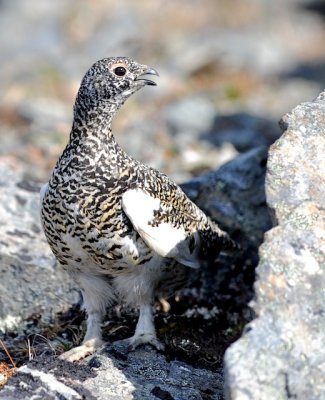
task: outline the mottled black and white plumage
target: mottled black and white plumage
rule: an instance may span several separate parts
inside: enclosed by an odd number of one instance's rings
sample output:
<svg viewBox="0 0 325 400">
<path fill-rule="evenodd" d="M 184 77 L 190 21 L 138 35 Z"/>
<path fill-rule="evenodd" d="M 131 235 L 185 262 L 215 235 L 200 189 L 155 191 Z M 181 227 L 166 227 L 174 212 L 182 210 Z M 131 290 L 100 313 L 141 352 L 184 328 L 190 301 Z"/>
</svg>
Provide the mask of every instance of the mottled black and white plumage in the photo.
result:
<svg viewBox="0 0 325 400">
<path fill-rule="evenodd" d="M 111 132 L 111 122 L 117 111 L 130 95 L 147 85 L 156 85 L 153 81 L 146 79 L 146 75 L 158 75 L 155 70 L 137 63 L 130 58 L 119 57 L 100 60 L 91 67 L 83 79 L 75 103 L 73 124 L 68 145 L 59 159 L 48 184 L 43 187 L 41 193 L 42 205 L 41 216 L 45 234 L 55 256 L 80 286 L 88 316 L 86 337 L 81 345 L 63 354 L 62 358 L 71 361 L 77 360 L 95 351 L 102 343 L 100 326 L 106 307 L 116 299 L 121 299 L 141 310 L 134 337 L 126 340 L 132 349 L 143 343 L 150 343 L 160 350 L 163 346 L 157 339 L 153 323 L 152 306 L 155 297 L 169 296 L 186 281 L 188 267 L 199 268 L 202 261 L 216 258 L 220 251 L 235 249 L 237 245 L 190 200 L 178 186 L 165 175 L 133 159 L 120 148 Z"/>
</svg>

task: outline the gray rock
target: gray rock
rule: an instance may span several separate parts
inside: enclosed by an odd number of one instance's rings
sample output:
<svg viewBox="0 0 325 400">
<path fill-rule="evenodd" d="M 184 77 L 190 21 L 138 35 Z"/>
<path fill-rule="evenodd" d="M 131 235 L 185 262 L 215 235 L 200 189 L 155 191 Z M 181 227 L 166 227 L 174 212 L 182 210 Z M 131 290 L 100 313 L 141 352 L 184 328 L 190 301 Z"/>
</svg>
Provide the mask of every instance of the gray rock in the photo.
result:
<svg viewBox="0 0 325 400">
<path fill-rule="evenodd" d="M 164 113 L 164 118 L 171 132 L 178 134 L 184 132 L 189 136 L 189 140 L 195 141 L 198 134 L 203 131 L 208 129 L 212 123 L 215 112 L 215 107 L 211 101 L 209 101 L 203 97 L 189 97 L 176 102 L 172 103 L 165 108 Z M 191 138 L 191 133 L 195 137 Z"/>
<path fill-rule="evenodd" d="M 271 147 L 268 160 L 266 184 L 267 201 L 274 214 L 274 227 L 265 236 L 265 241 L 260 249 L 260 261 L 257 269 L 258 279 L 255 286 L 256 298 L 252 305 L 258 317 L 246 327 L 244 335 L 225 352 L 225 370 L 227 398 L 232 400 L 257 399 L 261 400 L 278 399 L 320 400 L 325 398 L 325 310 L 324 306 L 325 270 L 325 200 L 324 196 L 325 178 L 325 94 L 324 92 L 313 102 L 301 104 L 283 118 L 281 125 L 285 131 L 281 138 Z"/>
<path fill-rule="evenodd" d="M 76 302 L 79 297 L 72 284 L 62 269 L 57 266 L 41 229 L 39 217 L 39 194 L 40 184 L 23 180 L 22 170 L 12 169 L 4 164 L 0 164 L 0 291 L 0 331 L 23 329 L 25 320 L 38 313 L 47 323 L 55 313 Z"/>
<path fill-rule="evenodd" d="M 147 347 L 128 354 L 118 346 L 109 346 L 94 357 L 84 361 L 83 365 L 68 363 L 53 357 L 43 358 L 19 369 L 17 373 L 0 393 L 0 399 L 8 399 L 15 400 L 28 398 L 60 400 L 64 398 L 74 400 L 85 398 L 89 400 L 93 399 L 102 400 L 152 400 L 156 399 L 167 400 L 200 400 L 205 399 L 222 400 L 222 374 L 203 369 L 195 368 L 179 361 L 167 361 L 166 357 Z"/>
</svg>

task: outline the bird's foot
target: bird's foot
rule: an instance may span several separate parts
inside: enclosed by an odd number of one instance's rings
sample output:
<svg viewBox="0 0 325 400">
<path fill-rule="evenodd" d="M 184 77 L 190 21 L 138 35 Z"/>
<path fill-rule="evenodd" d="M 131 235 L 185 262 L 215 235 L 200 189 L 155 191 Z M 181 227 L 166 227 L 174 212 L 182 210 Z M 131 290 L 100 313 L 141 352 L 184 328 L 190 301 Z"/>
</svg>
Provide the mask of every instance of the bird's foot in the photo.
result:
<svg viewBox="0 0 325 400">
<path fill-rule="evenodd" d="M 161 297 L 160 296 L 159 301 L 160 303 L 163 311 L 164 313 L 168 313 L 169 312 L 171 307 L 170 304 L 165 298 Z"/>
<path fill-rule="evenodd" d="M 159 351 L 163 351 L 165 347 L 164 344 L 159 341 L 156 337 L 156 336 L 151 333 L 144 333 L 140 334 L 136 334 L 133 336 L 129 338 L 121 340 L 115 341 L 114 344 L 125 346 L 126 346 L 128 352 L 129 351 L 134 351 L 138 346 L 142 345 L 149 344 L 156 348 Z"/>
<path fill-rule="evenodd" d="M 95 339 L 87 340 L 79 346 L 73 348 L 66 352 L 65 352 L 59 356 L 59 359 L 70 362 L 73 362 L 78 361 L 92 354 L 100 347 L 105 343 L 100 339 L 98 338 Z"/>
</svg>

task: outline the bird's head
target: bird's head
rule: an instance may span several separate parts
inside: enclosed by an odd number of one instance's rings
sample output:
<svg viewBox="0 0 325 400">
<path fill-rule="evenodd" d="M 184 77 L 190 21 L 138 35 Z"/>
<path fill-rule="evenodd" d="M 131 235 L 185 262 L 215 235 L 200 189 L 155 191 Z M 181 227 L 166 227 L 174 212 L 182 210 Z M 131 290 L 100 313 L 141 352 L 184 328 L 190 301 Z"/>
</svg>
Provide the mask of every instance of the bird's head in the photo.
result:
<svg viewBox="0 0 325 400">
<path fill-rule="evenodd" d="M 112 58 L 105 58 L 96 62 L 86 73 L 82 81 L 79 91 L 79 95 L 88 103 L 106 103 L 119 105 L 123 104 L 128 97 L 141 88 L 148 85 L 155 86 L 155 82 L 146 78 L 146 75 L 158 75 L 157 71 L 145 65 L 139 64 L 130 58 L 122 57 L 116 57 Z"/>
</svg>

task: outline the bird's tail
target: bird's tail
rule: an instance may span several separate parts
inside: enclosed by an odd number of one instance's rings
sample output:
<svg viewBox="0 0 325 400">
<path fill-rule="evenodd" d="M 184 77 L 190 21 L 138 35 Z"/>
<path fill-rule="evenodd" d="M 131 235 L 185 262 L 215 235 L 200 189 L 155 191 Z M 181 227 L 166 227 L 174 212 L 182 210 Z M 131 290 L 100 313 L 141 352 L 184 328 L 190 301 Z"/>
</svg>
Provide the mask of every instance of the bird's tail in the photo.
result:
<svg viewBox="0 0 325 400">
<path fill-rule="evenodd" d="M 242 247 L 235 241 L 229 237 L 230 236 L 226 234 L 222 239 L 223 241 L 222 248 L 220 251 L 220 253 L 230 255 L 234 255 L 239 253 L 242 252 Z"/>
<path fill-rule="evenodd" d="M 242 251 L 241 246 L 237 242 L 230 238 L 228 234 L 220 229 L 214 222 L 212 226 L 207 230 L 205 229 L 200 231 L 201 245 L 200 258 L 207 260 L 215 260 L 220 253 L 223 253 L 229 255 L 234 255 Z"/>
</svg>

